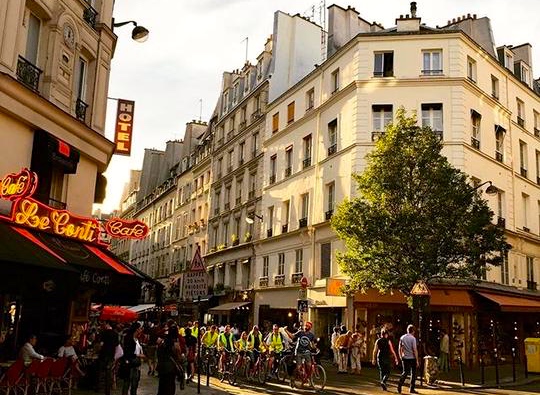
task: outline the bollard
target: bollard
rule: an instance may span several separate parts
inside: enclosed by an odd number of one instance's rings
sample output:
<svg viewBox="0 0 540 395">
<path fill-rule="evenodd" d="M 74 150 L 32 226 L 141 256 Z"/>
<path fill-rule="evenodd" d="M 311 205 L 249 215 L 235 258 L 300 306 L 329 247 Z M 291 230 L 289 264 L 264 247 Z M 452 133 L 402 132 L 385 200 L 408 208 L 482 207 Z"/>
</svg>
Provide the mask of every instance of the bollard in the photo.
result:
<svg viewBox="0 0 540 395">
<path fill-rule="evenodd" d="M 459 368 L 460 378 L 462 386 L 466 385 L 465 384 L 465 381 L 463 367 L 463 363 L 461 355 L 461 353 L 458 357 Z"/>
<path fill-rule="evenodd" d="M 198 330 L 197 335 L 197 366 L 198 370 L 197 375 L 197 394 L 201 394 L 201 374 L 200 370 L 201 366 L 201 332 L 202 331 Z M 197 301 L 198 303 L 197 308 L 199 323 L 201 323 L 200 316 L 200 306 L 201 298 L 199 294 Z"/>
<path fill-rule="evenodd" d="M 513 382 L 516 382 L 516 362 L 515 360 L 516 356 L 515 349 L 513 346 L 512 351 L 512 372 Z"/>
<path fill-rule="evenodd" d="M 207 358 L 206 369 L 206 373 L 207 375 L 206 380 L 206 386 L 209 386 L 210 378 L 210 358 Z"/>
<path fill-rule="evenodd" d="M 481 355 L 480 359 L 481 375 L 481 384 L 484 385 L 485 383 L 485 366 L 484 359 Z"/>
<path fill-rule="evenodd" d="M 499 384 L 499 368 L 498 361 L 499 357 L 498 356 L 498 352 L 497 348 L 494 349 L 495 365 L 496 383 L 498 386 Z"/>
</svg>

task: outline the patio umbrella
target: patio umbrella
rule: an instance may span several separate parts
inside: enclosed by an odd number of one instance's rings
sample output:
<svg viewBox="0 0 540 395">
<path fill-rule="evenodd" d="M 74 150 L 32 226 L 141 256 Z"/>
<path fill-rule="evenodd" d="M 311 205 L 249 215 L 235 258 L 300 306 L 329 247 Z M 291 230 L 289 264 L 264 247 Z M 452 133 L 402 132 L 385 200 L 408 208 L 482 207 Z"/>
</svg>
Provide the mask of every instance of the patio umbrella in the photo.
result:
<svg viewBox="0 0 540 395">
<path fill-rule="evenodd" d="M 99 320 L 104 321 L 127 322 L 137 321 L 137 313 L 126 308 L 121 307 L 117 306 L 104 306 L 99 317 Z"/>
</svg>

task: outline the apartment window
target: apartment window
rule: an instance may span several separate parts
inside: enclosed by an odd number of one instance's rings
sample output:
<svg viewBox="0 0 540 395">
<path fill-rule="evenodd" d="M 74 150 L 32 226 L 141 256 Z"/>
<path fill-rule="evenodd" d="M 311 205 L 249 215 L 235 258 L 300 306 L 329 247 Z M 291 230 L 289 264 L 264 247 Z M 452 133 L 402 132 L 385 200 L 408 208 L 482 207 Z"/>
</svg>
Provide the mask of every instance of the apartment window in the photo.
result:
<svg viewBox="0 0 540 395">
<path fill-rule="evenodd" d="M 285 254 L 283 253 L 279 253 L 278 256 L 278 275 L 284 275 L 285 259 Z"/>
<path fill-rule="evenodd" d="M 289 177 L 292 173 L 292 169 L 293 151 L 293 147 L 292 145 L 288 147 L 287 146 L 285 153 L 285 177 Z"/>
<path fill-rule="evenodd" d="M 273 225 L 274 217 L 274 208 L 275 207 L 271 206 L 267 208 L 268 221 L 267 236 L 271 238 L 272 234 L 274 223 Z"/>
<path fill-rule="evenodd" d="M 312 137 L 310 133 L 309 135 L 304 137 L 303 140 L 303 168 L 305 168 L 311 166 L 311 161 L 312 141 Z"/>
<path fill-rule="evenodd" d="M 333 154 L 337 151 L 337 128 L 338 126 L 337 119 L 335 119 L 328 123 L 328 156 L 332 155 Z"/>
<path fill-rule="evenodd" d="M 225 92 L 223 95 L 223 113 L 226 113 L 228 110 L 229 96 L 229 92 Z"/>
<path fill-rule="evenodd" d="M 38 54 L 39 46 L 39 39 L 40 35 L 41 23 L 40 19 L 30 12 L 28 23 L 28 33 L 26 45 L 25 57 L 32 65 L 37 65 Z"/>
<path fill-rule="evenodd" d="M 259 112 L 261 108 L 261 104 L 260 95 L 256 95 L 255 97 L 254 95 L 254 113 L 258 113 Z"/>
<path fill-rule="evenodd" d="M 311 89 L 306 92 L 306 111 L 313 109 L 314 105 L 314 88 Z"/>
<path fill-rule="evenodd" d="M 379 77 L 391 77 L 394 75 L 393 70 L 393 52 L 380 52 L 374 54 L 374 76 Z"/>
<path fill-rule="evenodd" d="M 471 145 L 475 148 L 480 150 L 481 132 L 480 134 L 481 128 L 481 114 L 480 114 L 474 110 L 471 110 Z"/>
<path fill-rule="evenodd" d="M 516 99 L 517 107 L 517 122 L 521 127 L 525 127 L 525 115 L 524 102 L 519 99 Z"/>
<path fill-rule="evenodd" d="M 372 105 L 372 114 L 373 126 L 372 133 L 381 133 L 385 131 L 387 125 L 391 123 L 393 119 L 393 109 L 392 105 Z"/>
<path fill-rule="evenodd" d="M 529 70 L 525 65 L 521 64 L 521 81 L 527 83 L 525 84 L 529 85 Z"/>
<path fill-rule="evenodd" d="M 325 215 L 325 220 L 329 220 L 333 214 L 334 209 L 335 205 L 335 184 L 336 183 L 332 182 L 328 184 L 327 184 L 326 188 L 327 204 L 327 209 Z"/>
<path fill-rule="evenodd" d="M 243 184 L 242 180 L 239 180 L 236 185 L 236 203 L 239 204 L 241 203 L 242 199 L 242 190 Z"/>
<path fill-rule="evenodd" d="M 511 54 L 507 52 L 505 54 L 505 59 L 504 63 L 505 67 L 511 70 L 513 69 L 513 58 Z"/>
<path fill-rule="evenodd" d="M 250 173 L 249 178 L 249 198 L 251 199 L 253 198 L 255 194 L 256 184 L 256 173 Z"/>
<path fill-rule="evenodd" d="M 536 288 L 536 284 L 535 283 L 533 287 L 531 283 L 534 283 L 535 279 L 534 272 L 534 258 L 530 256 L 526 256 L 526 264 L 527 276 L 528 288 L 530 289 L 532 288 Z"/>
<path fill-rule="evenodd" d="M 232 186 L 227 186 L 225 189 L 224 203 L 225 209 L 226 210 L 228 210 L 230 207 L 231 188 L 231 187 Z"/>
<path fill-rule="evenodd" d="M 254 133 L 252 136 L 252 147 L 253 155 L 254 157 L 257 153 L 259 148 L 259 133 Z"/>
<path fill-rule="evenodd" d="M 321 266 L 320 277 L 323 278 L 327 278 L 331 276 L 331 243 L 325 243 L 321 244 Z"/>
<path fill-rule="evenodd" d="M 262 273 L 262 277 L 268 277 L 269 269 L 269 258 L 268 256 L 264 256 L 263 258 Z"/>
<path fill-rule="evenodd" d="M 272 116 L 272 133 L 276 133 L 279 129 L 279 113 L 280 112 L 276 113 Z"/>
<path fill-rule="evenodd" d="M 233 94 L 232 99 L 233 105 L 237 103 L 239 96 L 239 84 L 238 82 L 234 84 L 233 89 Z"/>
<path fill-rule="evenodd" d="M 248 71 L 246 74 L 244 81 L 244 92 L 248 92 L 250 88 L 251 82 L 251 71 Z"/>
<path fill-rule="evenodd" d="M 523 224 L 523 230 L 528 231 L 526 232 L 530 231 L 529 227 L 528 226 L 529 206 L 529 201 L 530 199 L 528 194 L 522 193 L 522 204 L 523 216 L 522 220 Z"/>
<path fill-rule="evenodd" d="M 301 204 L 300 211 L 301 215 L 300 222 L 301 227 L 307 226 L 307 222 L 309 210 L 309 193 L 306 193 L 301 195 Z"/>
<path fill-rule="evenodd" d="M 303 249 L 299 249 L 295 250 L 295 273 L 302 273 L 303 271 Z"/>
<path fill-rule="evenodd" d="M 227 222 L 225 223 L 223 223 L 222 234 L 222 239 L 221 239 L 223 244 L 227 245 L 227 243 L 229 232 L 229 223 Z"/>
<path fill-rule="evenodd" d="M 230 150 L 228 153 L 228 172 L 232 171 L 233 167 L 234 150 Z"/>
<path fill-rule="evenodd" d="M 283 202 L 282 219 L 282 233 L 286 233 L 288 230 L 288 225 L 290 213 L 290 200 L 287 200 Z"/>
<path fill-rule="evenodd" d="M 499 81 L 495 76 L 491 75 L 491 83 L 492 97 L 498 100 L 499 98 Z"/>
<path fill-rule="evenodd" d="M 435 132 L 439 132 L 442 136 L 443 126 L 443 109 L 442 104 L 437 103 L 435 104 L 422 104 L 422 127 L 429 127 Z"/>
<path fill-rule="evenodd" d="M 523 177 L 527 177 L 528 162 L 527 153 L 527 144 L 524 142 L 520 140 L 519 143 L 520 168 L 520 173 Z"/>
<path fill-rule="evenodd" d="M 442 50 L 430 50 L 428 51 L 423 51 L 423 67 L 422 74 L 427 75 L 439 75 L 443 73 L 442 66 Z"/>
<path fill-rule="evenodd" d="M 245 142 L 242 142 L 239 144 L 238 157 L 239 166 L 243 164 L 244 162 L 244 156 L 245 146 Z"/>
<path fill-rule="evenodd" d="M 476 83 L 477 79 L 477 68 L 476 61 L 469 57 L 467 59 L 467 75 L 468 79 Z"/>
<path fill-rule="evenodd" d="M 276 179 L 277 160 L 277 156 L 275 153 L 270 159 L 270 178 L 269 183 L 271 184 L 275 183 Z"/>
<path fill-rule="evenodd" d="M 498 125 L 495 125 L 496 142 L 496 146 L 495 155 L 497 161 L 502 162 L 503 162 L 504 156 L 504 146 L 505 130 L 502 126 Z"/>
<path fill-rule="evenodd" d="M 536 137 L 540 137 L 540 113 L 536 112 L 538 111 L 533 111 L 534 132 L 534 134 Z"/>
<path fill-rule="evenodd" d="M 77 98 L 84 102 L 86 100 L 87 80 L 87 62 L 84 58 L 79 58 L 77 68 Z"/>
<path fill-rule="evenodd" d="M 287 123 L 289 124 L 293 122 L 294 122 L 295 116 L 295 103 L 294 101 L 287 105 Z"/>
<path fill-rule="evenodd" d="M 536 174 L 537 176 L 536 180 L 537 184 L 539 184 L 540 186 L 540 151 L 536 150 L 535 151 L 535 156 Z"/>
<path fill-rule="evenodd" d="M 334 93 L 338 91 L 340 87 L 340 82 L 339 69 L 335 69 L 331 74 L 331 93 Z"/>
</svg>

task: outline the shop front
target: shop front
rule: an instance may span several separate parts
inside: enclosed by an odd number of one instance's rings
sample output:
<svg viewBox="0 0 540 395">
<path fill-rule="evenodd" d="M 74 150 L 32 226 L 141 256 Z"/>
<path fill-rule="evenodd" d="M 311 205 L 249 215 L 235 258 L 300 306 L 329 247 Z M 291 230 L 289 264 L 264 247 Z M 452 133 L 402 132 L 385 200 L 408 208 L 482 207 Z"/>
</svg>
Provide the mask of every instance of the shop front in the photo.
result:
<svg viewBox="0 0 540 395">
<path fill-rule="evenodd" d="M 299 316 L 297 310 L 297 303 L 299 296 L 299 287 L 289 288 L 280 288 L 258 289 L 255 294 L 254 311 L 254 323 L 259 325 L 263 330 L 270 331 L 273 324 L 277 324 L 281 326 L 288 326 L 292 328 L 293 324 L 299 322 Z"/>
</svg>

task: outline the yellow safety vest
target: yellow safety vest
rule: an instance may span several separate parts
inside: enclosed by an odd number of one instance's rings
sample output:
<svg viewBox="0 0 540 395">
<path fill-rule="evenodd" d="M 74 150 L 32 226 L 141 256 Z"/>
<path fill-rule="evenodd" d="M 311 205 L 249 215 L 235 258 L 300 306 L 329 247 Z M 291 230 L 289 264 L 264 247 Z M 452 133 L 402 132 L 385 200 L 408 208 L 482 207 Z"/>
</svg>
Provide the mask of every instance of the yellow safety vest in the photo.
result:
<svg viewBox="0 0 540 395">
<path fill-rule="evenodd" d="M 212 333 L 212 332 L 209 331 L 205 333 L 203 337 L 203 342 L 206 347 L 211 347 L 216 345 L 216 342 L 219 336 L 217 332 Z"/>
<path fill-rule="evenodd" d="M 249 349 L 253 349 L 254 348 L 255 338 L 254 333 L 252 332 L 250 332 L 248 336 L 248 343 Z M 260 350 L 263 346 L 264 348 L 262 337 L 262 333 L 260 332 L 258 333 L 259 343 L 259 348 Z"/>
<path fill-rule="evenodd" d="M 279 332 L 277 335 L 272 332 L 270 335 L 270 340 L 269 345 L 271 350 L 276 352 L 280 352 L 283 351 L 284 346 L 282 336 Z"/>
</svg>

